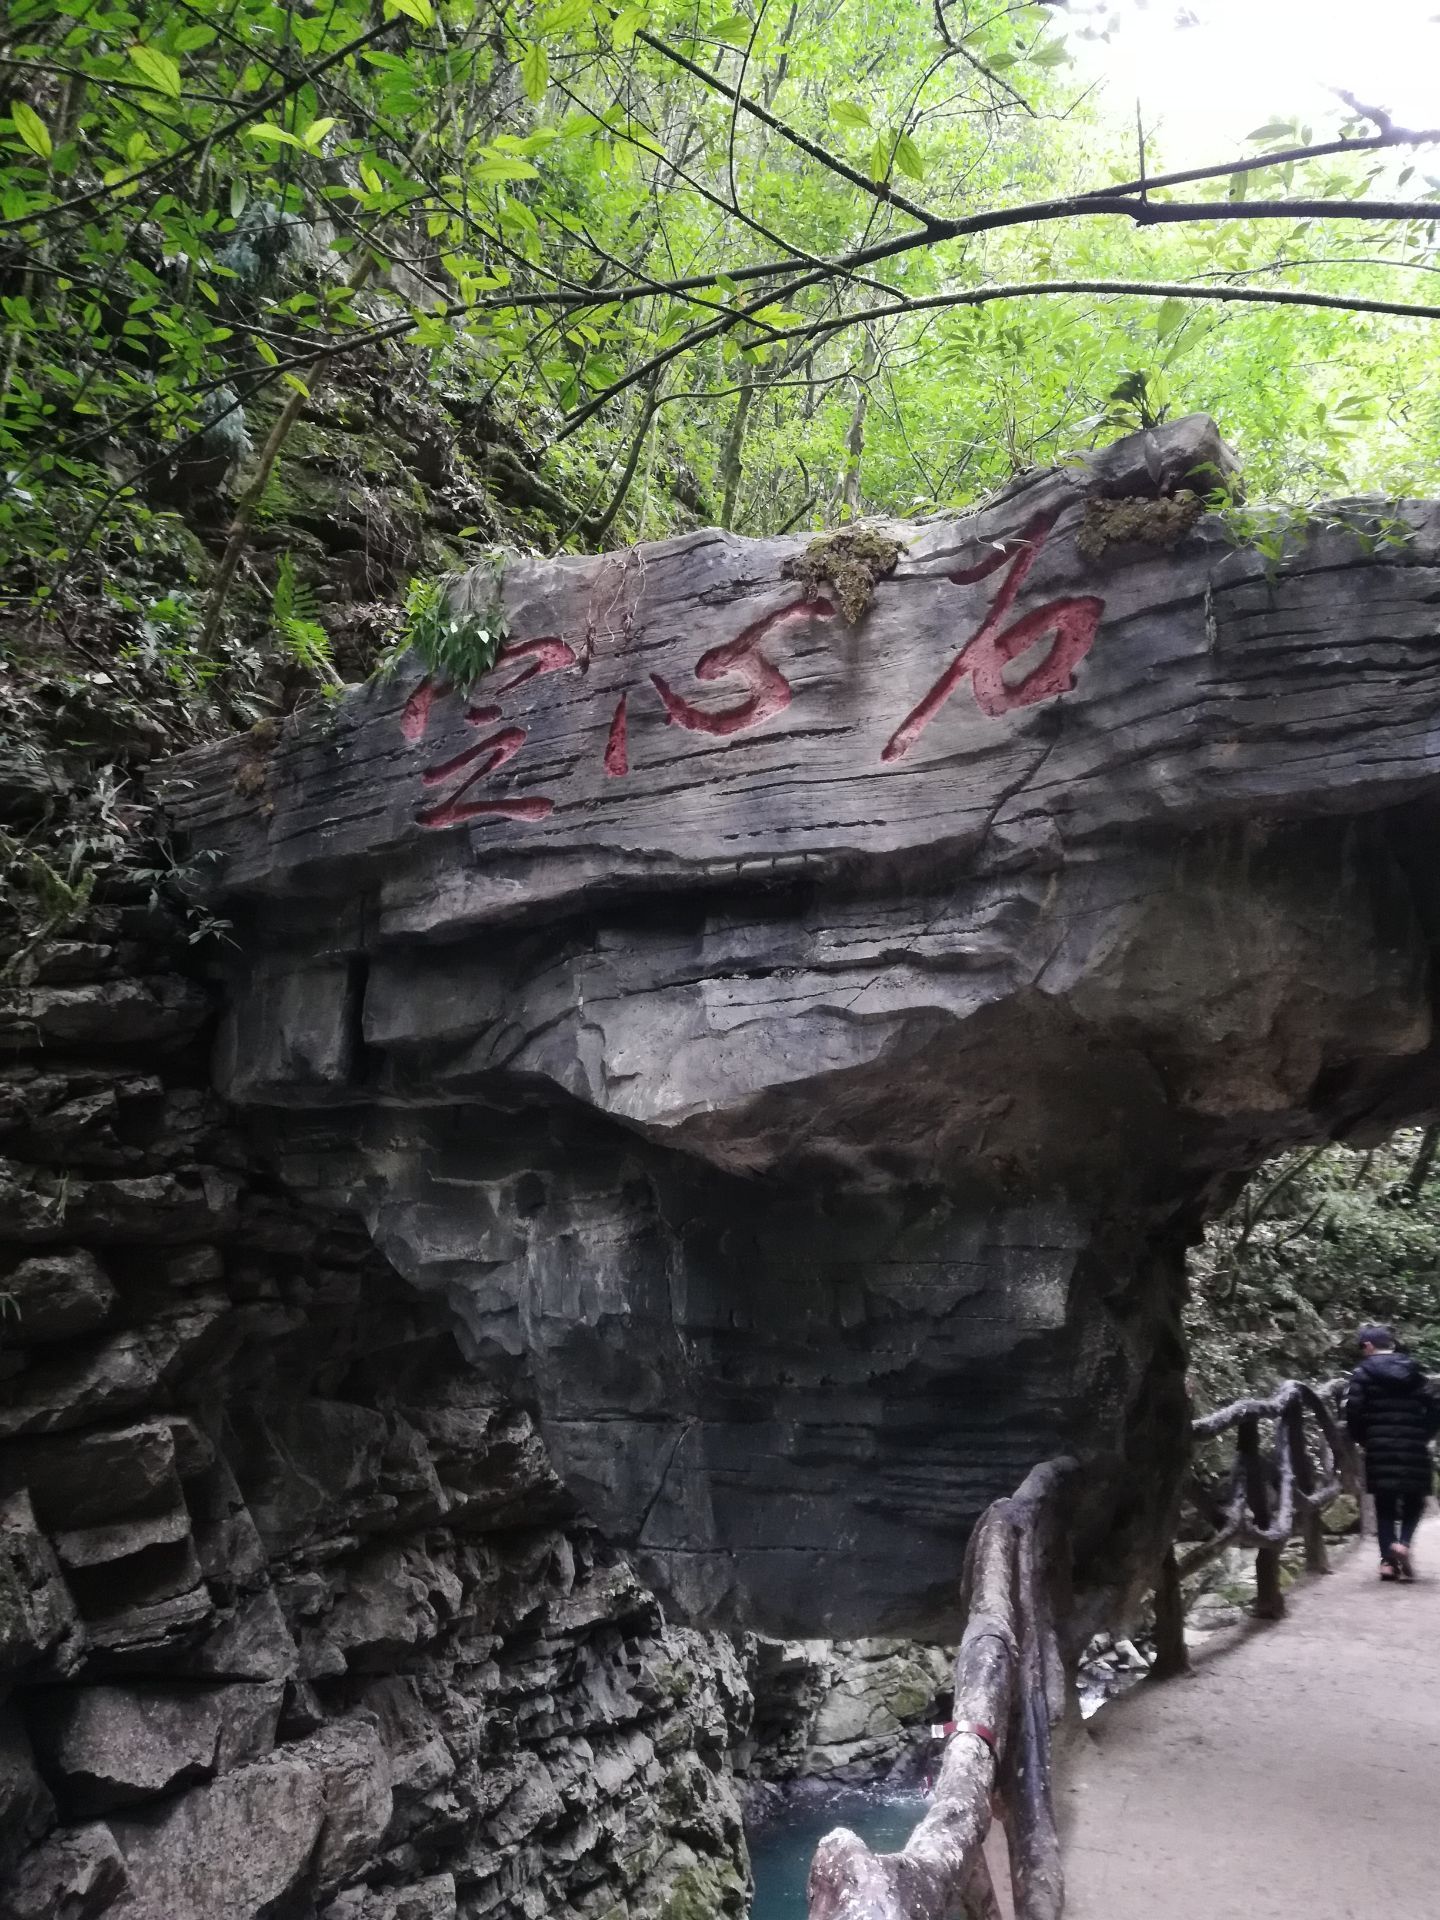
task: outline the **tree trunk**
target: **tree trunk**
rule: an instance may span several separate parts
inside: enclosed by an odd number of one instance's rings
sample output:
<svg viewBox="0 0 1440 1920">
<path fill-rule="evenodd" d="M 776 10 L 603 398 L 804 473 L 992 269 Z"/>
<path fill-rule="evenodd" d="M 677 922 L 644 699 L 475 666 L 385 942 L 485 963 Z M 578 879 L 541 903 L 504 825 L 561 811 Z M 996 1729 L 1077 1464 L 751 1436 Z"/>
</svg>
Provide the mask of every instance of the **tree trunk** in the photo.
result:
<svg viewBox="0 0 1440 1920">
<path fill-rule="evenodd" d="M 720 526 L 727 531 L 733 529 L 743 471 L 743 453 L 749 413 L 755 390 L 754 376 L 743 377 L 730 427 L 721 456 L 720 471 L 723 493 Z"/>
<path fill-rule="evenodd" d="M 861 473 L 869 395 L 868 380 L 874 370 L 875 358 L 873 339 L 867 333 L 856 401 L 846 438 L 847 458 L 842 487 L 842 501 L 845 517 L 851 519 L 858 518 L 861 507 Z"/>
</svg>

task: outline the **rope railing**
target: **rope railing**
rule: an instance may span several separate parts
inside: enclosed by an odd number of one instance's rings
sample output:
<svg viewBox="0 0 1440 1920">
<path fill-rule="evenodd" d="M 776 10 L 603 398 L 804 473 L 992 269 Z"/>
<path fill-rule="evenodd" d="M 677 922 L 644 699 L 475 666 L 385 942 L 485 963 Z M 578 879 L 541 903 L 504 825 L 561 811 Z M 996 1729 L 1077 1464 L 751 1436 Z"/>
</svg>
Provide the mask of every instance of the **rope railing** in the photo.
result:
<svg viewBox="0 0 1440 1920">
<path fill-rule="evenodd" d="M 960 1910 L 971 1920 L 999 1920 L 1000 1910 L 983 1848 L 996 1808 L 1005 1827 L 1016 1920 L 1060 1920 L 1064 1898 L 1059 1839 L 1053 1812 L 1051 1730 L 1065 1712 L 1068 1682 L 1055 1625 L 1068 1607 L 1070 1554 L 1063 1521 L 1063 1499 L 1078 1472 L 1078 1463 L 1067 1457 L 1035 1468 L 1015 1495 L 991 1504 L 976 1526 L 967 1551 L 962 1589 L 965 1626 L 954 1666 L 954 1723 L 928 1812 L 900 1853 L 875 1855 L 853 1832 L 839 1828 L 823 1838 L 813 1859 L 808 1886 L 808 1920 L 947 1920 Z"/>
<path fill-rule="evenodd" d="M 1257 1551 L 1255 1616 L 1273 1620 L 1285 1615 L 1280 1555 L 1299 1525 L 1307 1572 L 1328 1572 L 1322 1513 L 1344 1489 L 1357 1487 L 1356 1453 L 1329 1403 L 1344 1384 L 1335 1380 L 1319 1388 L 1292 1380 L 1283 1383 L 1270 1399 L 1243 1399 L 1192 1422 L 1192 1435 L 1197 1445 L 1234 1431 L 1235 1449 L 1228 1477 L 1219 1488 L 1192 1471 L 1189 1489 L 1192 1504 L 1215 1531 L 1183 1551 L 1169 1550 L 1155 1590 L 1156 1658 L 1151 1672 L 1159 1679 L 1188 1671 L 1184 1626 L 1183 1581 L 1232 1546 Z M 1273 1422 L 1273 1434 L 1267 1447 L 1263 1428 Z"/>
<path fill-rule="evenodd" d="M 1071 1688 L 1057 1627 L 1070 1608 L 1071 1551 L 1065 1520 L 1080 1469 L 1066 1457 L 1034 1468 L 1017 1493 L 986 1508 L 969 1541 L 961 1584 L 963 1632 L 955 1662 L 953 1725 L 928 1811 L 900 1852 L 875 1854 L 855 1833 L 841 1827 L 826 1835 L 815 1852 L 808 1883 L 808 1920 L 953 1920 L 1000 1920 L 1001 1911 L 983 1846 L 995 1817 L 1005 1827 L 1014 1920 L 1062 1920 L 1064 1881 L 1053 1803 L 1052 1730 L 1064 1716 Z M 1244 1399 L 1192 1423 L 1196 1445 L 1235 1432 L 1234 1462 L 1219 1489 L 1192 1472 L 1190 1498 L 1215 1532 L 1183 1553 L 1168 1551 L 1156 1586 L 1156 1678 L 1187 1670 L 1182 1582 L 1207 1561 L 1234 1545 L 1257 1550 L 1257 1615 L 1278 1619 L 1285 1612 L 1279 1555 L 1299 1523 L 1309 1570 L 1327 1571 L 1321 1513 L 1345 1487 L 1356 1485 L 1355 1452 L 1327 1402 L 1343 1382 L 1319 1388 L 1289 1380 L 1270 1399 Z"/>
</svg>

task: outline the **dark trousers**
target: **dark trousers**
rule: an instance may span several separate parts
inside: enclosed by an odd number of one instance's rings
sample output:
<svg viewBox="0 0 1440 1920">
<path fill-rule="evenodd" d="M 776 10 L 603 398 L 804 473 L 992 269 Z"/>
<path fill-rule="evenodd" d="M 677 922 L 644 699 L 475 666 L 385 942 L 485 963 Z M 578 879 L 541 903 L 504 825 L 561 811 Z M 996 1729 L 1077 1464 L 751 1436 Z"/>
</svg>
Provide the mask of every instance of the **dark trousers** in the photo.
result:
<svg viewBox="0 0 1440 1920">
<path fill-rule="evenodd" d="M 1379 1548 L 1382 1559 L 1389 1559 L 1391 1550 L 1397 1541 L 1408 1547 L 1422 1517 L 1427 1497 L 1425 1491 L 1407 1491 L 1402 1493 L 1378 1492 L 1374 1495 Z"/>
</svg>

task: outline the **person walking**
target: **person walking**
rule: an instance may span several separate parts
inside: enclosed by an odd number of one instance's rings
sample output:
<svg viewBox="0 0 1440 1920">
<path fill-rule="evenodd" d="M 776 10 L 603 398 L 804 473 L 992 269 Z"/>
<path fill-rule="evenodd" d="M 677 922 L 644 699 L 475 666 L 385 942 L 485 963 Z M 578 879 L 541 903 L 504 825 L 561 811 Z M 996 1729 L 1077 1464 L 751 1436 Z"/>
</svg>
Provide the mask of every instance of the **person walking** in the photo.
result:
<svg viewBox="0 0 1440 1920">
<path fill-rule="evenodd" d="M 1440 1428 L 1440 1401 L 1415 1359 L 1397 1350 L 1394 1333 L 1386 1326 L 1368 1325 L 1358 1331 L 1362 1360 L 1350 1378 L 1345 1399 L 1345 1421 L 1351 1437 L 1365 1452 L 1367 1487 L 1375 1502 L 1382 1580 L 1412 1579 L 1411 1543 L 1434 1480 L 1430 1441 Z"/>
</svg>

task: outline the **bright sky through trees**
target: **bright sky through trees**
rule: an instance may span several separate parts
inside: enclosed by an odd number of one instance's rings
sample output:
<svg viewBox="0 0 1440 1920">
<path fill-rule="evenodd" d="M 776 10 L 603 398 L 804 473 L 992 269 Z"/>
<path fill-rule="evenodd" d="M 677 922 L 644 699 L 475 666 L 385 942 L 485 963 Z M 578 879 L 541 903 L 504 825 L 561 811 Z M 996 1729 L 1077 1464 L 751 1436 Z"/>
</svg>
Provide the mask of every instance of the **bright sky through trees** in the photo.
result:
<svg viewBox="0 0 1440 1920">
<path fill-rule="evenodd" d="M 1111 114 L 1131 113 L 1138 96 L 1148 132 L 1159 123 L 1166 163 L 1182 165 L 1214 156 L 1218 134 L 1233 142 L 1273 117 L 1297 117 L 1318 126 L 1342 110 L 1334 89 L 1342 88 L 1390 112 L 1396 122 L 1415 127 L 1440 126 L 1440 0 L 1372 0 L 1367 7 L 1348 0 L 1120 0 L 1093 6 L 1083 0 L 1069 12 L 1076 25 L 1111 26 L 1104 40 L 1072 39 L 1079 71 L 1102 85 L 1105 106 Z"/>
</svg>

